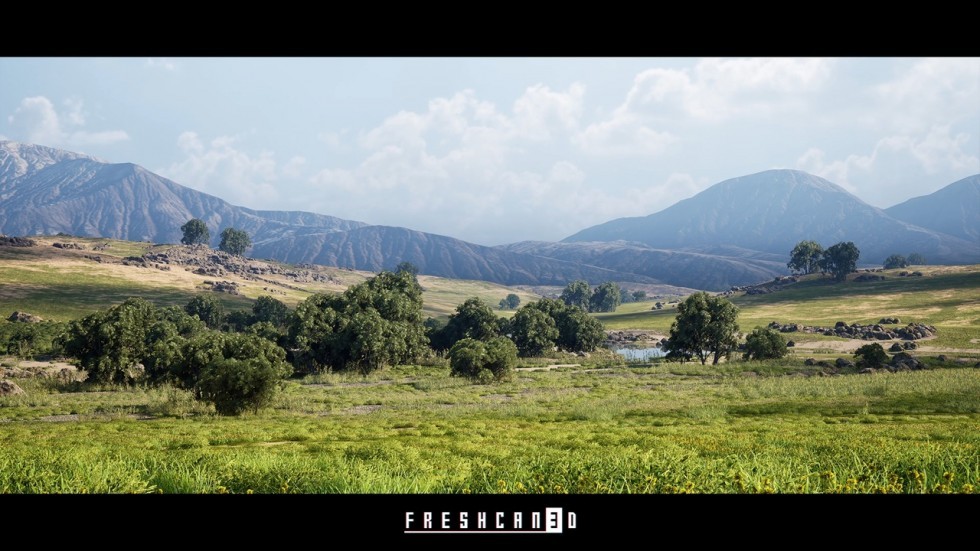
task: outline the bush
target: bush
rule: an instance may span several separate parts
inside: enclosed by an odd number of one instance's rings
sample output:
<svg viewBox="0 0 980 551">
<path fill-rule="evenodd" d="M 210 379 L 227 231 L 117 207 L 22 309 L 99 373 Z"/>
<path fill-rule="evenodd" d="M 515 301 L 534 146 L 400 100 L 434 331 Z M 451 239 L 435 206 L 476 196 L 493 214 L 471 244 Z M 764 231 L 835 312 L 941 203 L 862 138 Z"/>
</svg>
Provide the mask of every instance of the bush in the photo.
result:
<svg viewBox="0 0 980 551">
<path fill-rule="evenodd" d="M 283 358 L 278 361 L 271 361 L 267 358 L 261 356 L 245 359 L 220 359 L 212 362 L 202 372 L 197 387 L 199 396 L 202 400 L 213 404 L 218 414 L 225 415 L 238 415 L 249 410 L 255 412 L 271 403 L 283 379 L 290 371 Z"/>
<path fill-rule="evenodd" d="M 858 368 L 880 368 L 887 362 L 889 358 L 883 347 L 877 343 L 873 343 L 862 346 L 856 350 L 854 355 L 856 359 Z"/>
<path fill-rule="evenodd" d="M 742 358 L 747 360 L 752 359 L 758 360 L 783 358 L 787 353 L 787 344 L 785 339 L 780 333 L 768 328 L 760 328 L 756 327 L 746 338 L 745 351 Z"/>
<path fill-rule="evenodd" d="M 496 337 L 485 343 L 476 339 L 466 338 L 459 340 L 449 351 L 451 374 L 455 376 L 465 376 L 483 384 L 494 381 L 503 381 L 509 379 L 517 362 L 517 348 L 515 344 L 505 337 Z"/>
</svg>

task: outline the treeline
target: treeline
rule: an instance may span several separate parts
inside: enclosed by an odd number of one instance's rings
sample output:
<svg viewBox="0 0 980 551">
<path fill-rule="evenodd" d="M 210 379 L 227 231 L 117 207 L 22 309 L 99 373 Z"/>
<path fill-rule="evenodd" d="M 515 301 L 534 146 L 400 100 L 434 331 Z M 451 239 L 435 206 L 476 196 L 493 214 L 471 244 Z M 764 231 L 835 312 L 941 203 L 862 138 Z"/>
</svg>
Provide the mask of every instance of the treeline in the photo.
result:
<svg viewBox="0 0 980 551">
<path fill-rule="evenodd" d="M 466 299 L 444 323 L 433 318 L 423 319 L 422 290 L 412 270 L 382 273 L 337 295 L 317 294 L 309 297 L 292 310 L 274 297 L 260 296 L 249 311 L 225 312 L 219 300 L 211 294 L 198 295 L 183 307 L 157 307 L 143 298 L 133 298 L 75 321 L 52 324 L 4 324 L 4 339 L 8 352 L 18 354 L 53 352 L 74 358 L 93 382 L 107 384 L 169 384 L 193 391 L 198 399 L 211 403 L 221 414 L 237 414 L 269 405 L 284 377 L 332 370 L 366 373 L 391 365 L 423 362 L 435 356 L 448 356 L 453 374 L 485 382 L 507 379 L 520 356 L 535 356 L 558 349 L 575 352 L 593 352 L 604 340 L 603 326 L 583 309 L 552 298 L 522 305 L 511 319 L 496 316 L 490 306 L 476 298 Z"/>
</svg>

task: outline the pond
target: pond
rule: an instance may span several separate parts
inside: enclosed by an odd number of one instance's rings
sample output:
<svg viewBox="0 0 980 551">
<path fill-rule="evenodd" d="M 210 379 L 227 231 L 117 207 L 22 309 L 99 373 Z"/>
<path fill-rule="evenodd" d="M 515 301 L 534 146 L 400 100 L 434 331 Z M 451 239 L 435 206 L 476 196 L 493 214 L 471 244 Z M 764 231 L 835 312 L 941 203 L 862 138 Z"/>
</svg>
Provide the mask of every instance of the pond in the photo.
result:
<svg viewBox="0 0 980 551">
<path fill-rule="evenodd" d="M 628 361 L 644 361 L 665 356 L 665 352 L 660 348 L 653 347 L 645 348 L 633 348 L 624 347 L 620 348 L 612 348 L 613 351 L 623 356 Z"/>
</svg>

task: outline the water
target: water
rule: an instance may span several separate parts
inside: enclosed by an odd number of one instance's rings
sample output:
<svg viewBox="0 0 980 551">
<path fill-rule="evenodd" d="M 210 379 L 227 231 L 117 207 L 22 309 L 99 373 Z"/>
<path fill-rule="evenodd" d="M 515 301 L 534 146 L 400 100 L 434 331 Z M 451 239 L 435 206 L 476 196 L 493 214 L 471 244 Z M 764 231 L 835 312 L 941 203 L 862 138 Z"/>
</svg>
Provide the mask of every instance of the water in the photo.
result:
<svg viewBox="0 0 980 551">
<path fill-rule="evenodd" d="M 628 361 L 644 361 L 665 356 L 665 353 L 662 349 L 654 347 L 647 348 L 612 348 L 613 351 L 623 356 Z"/>
</svg>

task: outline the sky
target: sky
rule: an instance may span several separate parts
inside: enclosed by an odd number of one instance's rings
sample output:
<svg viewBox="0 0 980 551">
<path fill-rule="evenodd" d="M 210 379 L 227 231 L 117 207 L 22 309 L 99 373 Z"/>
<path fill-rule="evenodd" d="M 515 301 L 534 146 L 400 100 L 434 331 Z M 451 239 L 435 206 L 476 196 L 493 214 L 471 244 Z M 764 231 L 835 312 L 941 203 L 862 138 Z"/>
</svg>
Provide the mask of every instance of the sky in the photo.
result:
<svg viewBox="0 0 980 551">
<path fill-rule="evenodd" d="M 604 58 L 379 58 L 7 58 L 0 58 L 0 139 L 39 144 L 89 154 L 110 162 L 133 162 L 176 182 L 252 209 L 310 211 L 373 224 L 408 227 L 489 246 L 526 240 L 559 240 L 584 228 L 616 218 L 652 214 L 724 180 L 775 168 L 801 169 L 838 184 L 873 206 L 886 208 L 980 172 L 980 58 Z"/>
</svg>

